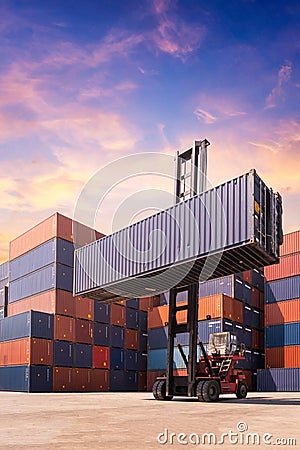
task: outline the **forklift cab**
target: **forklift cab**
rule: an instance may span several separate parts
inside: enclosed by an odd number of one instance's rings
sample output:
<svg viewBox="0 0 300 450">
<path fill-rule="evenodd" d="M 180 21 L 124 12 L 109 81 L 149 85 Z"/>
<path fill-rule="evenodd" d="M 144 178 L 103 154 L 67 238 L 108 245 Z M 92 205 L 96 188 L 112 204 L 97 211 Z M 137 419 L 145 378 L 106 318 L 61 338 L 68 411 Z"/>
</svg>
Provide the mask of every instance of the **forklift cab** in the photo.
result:
<svg viewBox="0 0 300 450">
<path fill-rule="evenodd" d="M 208 355 L 213 356 L 223 356 L 236 354 L 238 351 L 238 344 L 237 337 L 234 333 L 230 332 L 221 332 L 215 333 L 210 334 L 209 340 L 208 351 Z"/>
</svg>

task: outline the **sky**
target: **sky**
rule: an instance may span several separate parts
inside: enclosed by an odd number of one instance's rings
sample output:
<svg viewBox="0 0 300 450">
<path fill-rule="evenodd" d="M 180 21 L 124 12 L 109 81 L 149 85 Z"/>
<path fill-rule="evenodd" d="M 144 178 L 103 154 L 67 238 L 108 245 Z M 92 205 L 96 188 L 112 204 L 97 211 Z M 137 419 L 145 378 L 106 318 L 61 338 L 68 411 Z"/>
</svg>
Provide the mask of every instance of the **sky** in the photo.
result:
<svg viewBox="0 0 300 450">
<path fill-rule="evenodd" d="M 77 199 L 85 185 L 97 170 L 118 159 L 133 154 L 151 152 L 174 155 L 176 151 L 190 146 L 195 139 L 209 139 L 208 177 L 214 186 L 255 168 L 266 184 L 282 194 L 284 211 L 284 232 L 300 229 L 300 113 L 300 2 L 292 0 L 212 0 L 208 1 L 196 0 L 59 0 L 0 0 L 0 235 L 0 261 L 6 259 L 10 240 L 56 211 L 72 216 Z M 97 227 L 105 233 L 109 232 L 109 223 L 117 204 L 136 189 L 165 186 L 163 180 L 142 177 L 117 186 L 98 218 Z"/>
</svg>

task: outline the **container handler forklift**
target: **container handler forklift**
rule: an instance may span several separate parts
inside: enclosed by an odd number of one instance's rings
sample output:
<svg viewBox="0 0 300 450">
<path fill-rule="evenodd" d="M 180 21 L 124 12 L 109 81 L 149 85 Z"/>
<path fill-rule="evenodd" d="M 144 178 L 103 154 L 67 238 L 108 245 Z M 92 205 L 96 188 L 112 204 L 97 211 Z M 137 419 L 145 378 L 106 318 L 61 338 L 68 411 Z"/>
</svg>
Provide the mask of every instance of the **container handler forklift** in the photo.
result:
<svg viewBox="0 0 300 450">
<path fill-rule="evenodd" d="M 244 373 L 234 373 L 234 367 L 237 361 L 245 358 L 243 344 L 238 346 L 236 338 L 233 333 L 216 333 L 211 335 L 209 348 L 207 353 L 201 341 L 198 337 L 198 300 L 199 282 L 183 287 L 175 287 L 170 290 L 169 311 L 168 334 L 167 370 L 165 375 L 157 378 L 153 386 L 153 394 L 156 400 L 171 400 L 174 395 L 197 397 L 201 401 L 217 401 L 222 393 L 235 393 L 238 398 L 245 398 L 247 394 L 247 387 Z M 177 203 L 207 190 L 207 147 L 211 144 L 205 139 L 201 141 L 195 141 L 192 147 L 176 154 L 176 172 L 175 195 Z M 174 343 L 176 335 L 182 333 L 189 333 L 188 359 L 179 343 L 178 347 L 181 355 L 185 363 L 187 371 L 187 376 L 174 376 L 173 370 L 174 360 Z M 176 318 L 177 312 L 187 310 L 187 323 L 178 324 Z M 188 300 L 186 305 L 177 305 L 177 294 L 186 291 Z M 202 354 L 201 358 L 197 362 L 197 347 L 199 343 Z"/>
<path fill-rule="evenodd" d="M 211 333 L 207 352 L 198 335 L 197 328 L 198 296 L 198 285 L 189 285 L 188 290 L 188 301 L 187 305 L 176 306 L 176 295 L 179 289 L 171 289 L 170 294 L 170 303 L 168 329 L 168 353 L 166 374 L 156 378 L 152 391 L 154 398 L 158 400 L 172 400 L 173 396 L 180 396 L 197 397 L 199 401 L 213 402 L 218 400 L 220 394 L 235 394 L 237 398 L 242 399 L 247 396 L 247 385 L 245 381 L 245 376 L 241 370 L 234 369 L 237 361 L 245 359 L 245 344 L 238 344 L 236 334 L 229 332 Z M 187 357 L 180 344 L 177 344 L 179 351 L 186 366 L 187 376 L 174 376 L 174 347 L 176 335 L 187 331 L 189 335 L 189 353 Z M 177 325 L 176 312 L 187 309 L 187 323 Z M 202 355 L 197 362 L 197 348 L 199 344 Z"/>
</svg>

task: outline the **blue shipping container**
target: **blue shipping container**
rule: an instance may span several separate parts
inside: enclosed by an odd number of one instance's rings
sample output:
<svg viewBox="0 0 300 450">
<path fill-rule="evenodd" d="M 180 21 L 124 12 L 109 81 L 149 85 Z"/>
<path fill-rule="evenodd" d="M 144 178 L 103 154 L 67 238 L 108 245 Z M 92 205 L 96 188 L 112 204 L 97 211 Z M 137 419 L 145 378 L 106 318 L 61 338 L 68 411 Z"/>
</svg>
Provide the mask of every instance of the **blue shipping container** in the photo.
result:
<svg viewBox="0 0 300 450">
<path fill-rule="evenodd" d="M 243 300 L 246 304 L 251 305 L 252 299 L 252 291 L 251 287 L 248 282 L 243 282 Z"/>
<path fill-rule="evenodd" d="M 265 344 L 267 348 L 276 347 L 296 345 L 300 345 L 300 322 L 295 322 L 291 323 L 288 323 L 271 326 L 265 328 Z"/>
<path fill-rule="evenodd" d="M 135 371 L 114 370 L 110 371 L 110 391 L 120 392 L 121 391 L 127 392 L 128 391 L 137 391 L 138 387 L 138 373 L 139 372 Z"/>
<path fill-rule="evenodd" d="M 110 335 L 111 329 L 110 325 L 103 323 L 99 323 L 95 322 L 94 325 L 93 340 L 94 338 L 94 345 L 107 346 L 111 345 L 110 344 Z"/>
<path fill-rule="evenodd" d="M 147 368 L 148 354 L 140 351 L 138 353 L 138 371 L 147 371 Z"/>
<path fill-rule="evenodd" d="M 300 276 L 295 276 L 268 282 L 265 284 L 265 303 L 274 303 L 278 301 L 281 301 L 300 298 Z"/>
<path fill-rule="evenodd" d="M 143 310 L 139 311 L 139 329 L 142 331 L 147 332 L 148 328 L 148 315 L 146 311 L 141 311 Z"/>
<path fill-rule="evenodd" d="M 0 264 L 0 281 L 9 278 L 9 261 L 3 262 L 5 263 Z"/>
<path fill-rule="evenodd" d="M 256 269 L 255 269 L 253 270 L 252 271 L 252 286 L 257 288 L 258 289 L 263 292 L 264 291 L 264 287 L 265 281 L 263 272 Z"/>
<path fill-rule="evenodd" d="M 261 392 L 265 391 L 294 392 L 300 392 L 300 368 L 273 368 L 269 369 L 258 370 L 257 375 L 257 390 Z"/>
<path fill-rule="evenodd" d="M 153 350 L 149 350 L 148 355 L 148 370 L 164 370 L 166 369 L 167 359 L 167 349 L 157 349 Z"/>
<path fill-rule="evenodd" d="M 73 365 L 74 352 L 73 345 L 71 342 L 63 341 L 54 341 L 53 346 L 53 365 L 56 366 L 72 367 Z"/>
<path fill-rule="evenodd" d="M 243 321 L 245 326 L 252 327 L 253 317 L 253 315 L 251 307 L 249 305 L 245 304 L 244 307 L 244 319 Z"/>
<path fill-rule="evenodd" d="M 9 288 L 9 303 L 11 303 L 53 288 L 60 289 L 72 292 L 73 278 L 73 268 L 68 266 L 54 263 L 54 264 L 47 266 L 32 273 L 16 280 L 10 283 Z"/>
<path fill-rule="evenodd" d="M 95 299 L 94 306 L 94 321 L 97 322 L 110 324 L 110 305 L 106 304 L 103 303 L 96 300 Z"/>
<path fill-rule="evenodd" d="M 115 370 L 122 370 L 125 368 L 124 353 L 124 349 L 118 348 L 111 348 L 110 351 L 110 368 L 112 371 Z"/>
<path fill-rule="evenodd" d="M 6 278 L 2 280 L 0 280 L 0 288 L 5 287 L 3 286 L 8 286 L 9 282 L 9 280 L 10 279 Z"/>
<path fill-rule="evenodd" d="M 117 347 L 121 348 L 124 347 L 124 342 L 125 336 L 124 329 L 123 327 L 115 326 L 111 326 L 110 335 L 110 345 L 113 347 Z"/>
<path fill-rule="evenodd" d="M 79 368 L 92 368 L 92 345 L 87 344 L 75 343 L 73 345 L 73 366 Z"/>
<path fill-rule="evenodd" d="M 125 370 L 137 371 L 138 369 L 138 352 L 134 350 L 130 350 L 128 349 L 129 350 L 125 350 L 124 356 L 125 366 Z"/>
<path fill-rule="evenodd" d="M 126 327 L 132 329 L 136 330 L 139 329 L 139 311 L 135 309 L 130 308 L 126 308 Z"/>
<path fill-rule="evenodd" d="M 199 297 L 205 297 L 214 295 L 219 294 L 224 294 L 230 297 L 234 297 L 234 274 L 229 276 L 223 277 L 212 280 L 205 282 L 199 284 Z"/>
<path fill-rule="evenodd" d="M 139 335 L 139 351 L 143 352 L 147 352 L 148 344 L 148 334 L 144 332 L 140 332 Z"/>
<path fill-rule="evenodd" d="M 0 367 L 0 391 L 35 392 L 52 392 L 52 368 L 45 366 L 9 366 L 7 367 Z"/>
<path fill-rule="evenodd" d="M 160 328 L 149 329 L 148 334 L 149 349 L 152 349 L 167 348 L 168 342 L 168 328 L 166 327 L 158 327 Z"/>
<path fill-rule="evenodd" d="M 32 250 L 18 257 L 10 262 L 9 273 L 10 282 L 29 274 L 46 266 L 50 265 L 54 262 L 73 267 L 74 255 L 74 245 L 70 242 L 59 238 L 55 238 L 46 242 Z"/>
<path fill-rule="evenodd" d="M 137 309 L 138 311 L 140 303 L 139 298 L 132 298 L 134 299 L 127 300 L 126 303 L 126 307 L 134 309 Z"/>
<path fill-rule="evenodd" d="M 138 389 L 138 372 L 136 371 L 131 370 L 129 371 L 125 371 L 125 391 L 137 391 Z"/>
<path fill-rule="evenodd" d="M 4 318 L 0 322 L 0 341 L 6 341 L 28 337 L 32 337 L 49 339 L 53 339 L 54 329 L 54 322 L 53 315 L 35 311 L 29 311 L 13 316 Z"/>
</svg>

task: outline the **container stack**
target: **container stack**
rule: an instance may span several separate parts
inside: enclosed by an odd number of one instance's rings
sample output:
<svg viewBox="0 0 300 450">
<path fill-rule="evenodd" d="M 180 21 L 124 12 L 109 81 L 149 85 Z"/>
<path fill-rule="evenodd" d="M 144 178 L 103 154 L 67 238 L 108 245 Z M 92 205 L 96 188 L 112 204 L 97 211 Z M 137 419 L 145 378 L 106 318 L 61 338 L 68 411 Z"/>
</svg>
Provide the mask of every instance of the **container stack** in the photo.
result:
<svg viewBox="0 0 300 450">
<path fill-rule="evenodd" d="M 266 280 L 265 289 L 265 370 L 259 371 L 258 376 L 258 389 L 261 391 L 299 391 L 299 383 L 294 381 L 300 379 L 300 230 L 286 235 L 285 234 L 281 252 L 280 263 L 276 265 L 270 266 L 265 268 L 265 276 Z"/>
<path fill-rule="evenodd" d="M 7 301 L 7 310 L 0 322 L 0 389 L 31 392 L 72 391 L 146 390 L 147 350 L 147 313 L 158 300 L 154 298 L 129 300 L 125 303 L 106 305 L 91 298 L 73 297 L 73 260 L 74 244 L 72 220 L 59 214 L 55 214 L 10 243 L 10 262 L 0 266 L 0 274 Z M 101 233 L 79 224 L 75 224 L 77 244 L 79 238 L 83 244 L 102 237 Z"/>
<path fill-rule="evenodd" d="M 0 265 L 0 319 L 1 319 L 6 316 L 7 312 L 8 293 L 9 269 L 9 263 L 8 261 L 1 264 Z"/>
<path fill-rule="evenodd" d="M 207 347 L 210 334 L 223 331 L 232 331 L 236 333 L 240 343 L 244 343 L 246 347 L 246 360 L 238 362 L 237 367 L 243 368 L 246 375 L 249 388 L 256 389 L 256 377 L 257 369 L 263 367 L 264 363 L 263 323 L 264 287 L 264 279 L 262 271 L 255 270 L 244 272 L 240 274 L 228 276 L 202 283 L 199 288 L 198 327 L 198 336 Z M 155 377 L 163 373 L 166 368 L 167 354 L 168 294 L 163 294 L 161 301 L 162 305 L 149 312 L 148 321 L 149 348 L 148 355 L 148 389 L 151 390 Z M 184 374 L 185 366 L 178 349 L 175 346 L 174 355 L 174 374 Z M 188 353 L 188 333 L 178 335 L 178 341 L 183 347 L 186 354 Z M 187 321 L 186 311 L 179 311 L 177 315 L 177 323 L 183 323 Z M 177 302 L 185 303 L 188 295 L 183 292 L 177 295 Z"/>
</svg>

